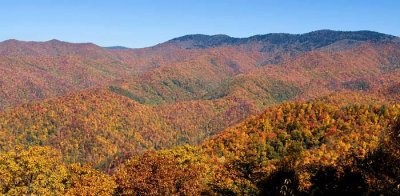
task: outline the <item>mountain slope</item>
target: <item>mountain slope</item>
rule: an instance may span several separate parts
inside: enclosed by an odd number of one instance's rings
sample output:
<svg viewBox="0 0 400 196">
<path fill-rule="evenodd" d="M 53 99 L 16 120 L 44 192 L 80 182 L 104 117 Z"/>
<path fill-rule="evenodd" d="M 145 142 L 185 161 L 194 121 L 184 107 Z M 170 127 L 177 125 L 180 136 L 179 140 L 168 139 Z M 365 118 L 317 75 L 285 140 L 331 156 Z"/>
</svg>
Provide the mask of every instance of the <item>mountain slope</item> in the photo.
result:
<svg viewBox="0 0 400 196">
<path fill-rule="evenodd" d="M 86 164 L 110 173 L 116 172 L 113 178 L 108 179 L 107 193 L 113 192 L 130 194 L 139 188 L 143 193 L 168 187 L 174 190 L 187 186 L 184 190 L 207 194 L 238 195 L 314 194 L 333 193 L 340 195 L 342 191 L 353 191 L 354 195 L 390 193 L 398 193 L 399 172 L 398 161 L 399 150 L 394 142 L 398 140 L 393 122 L 400 114 L 400 38 L 369 31 L 345 32 L 323 30 L 300 35 L 270 34 L 238 39 L 223 35 L 210 36 L 198 35 L 185 36 L 150 48 L 137 49 L 105 48 L 90 44 L 74 44 L 53 40 L 46 42 L 22 42 L 11 40 L 0 43 L 0 158 L 18 160 L 18 152 L 38 154 L 61 151 L 64 163 L 77 163 L 73 170 L 83 176 L 82 181 L 96 183 L 99 178 L 90 171 L 81 171 L 79 164 Z M 9 187 L 16 187 L 12 176 L 28 176 L 23 172 L 15 172 L 14 162 L 2 161 L 0 169 L 10 176 Z M 46 164 L 47 156 L 31 157 L 27 159 Z M 71 185 L 69 181 L 59 179 L 60 183 L 68 189 Z M 38 172 L 41 164 L 31 167 Z M 7 192 L 9 188 L 0 190 Z"/>
<path fill-rule="evenodd" d="M 344 32 L 324 30 L 299 35 L 281 34 L 269 34 L 237 39 L 222 35 L 213 36 L 193 35 L 175 39 L 151 48 L 137 49 L 107 49 L 91 44 L 74 44 L 53 40 L 46 42 L 22 42 L 14 40 L 10 40 L 0 43 L 0 71 L 3 76 L 0 80 L 0 109 L 16 106 L 30 101 L 64 95 L 69 92 L 97 87 L 115 86 L 126 90 L 142 103 L 153 104 L 173 103 L 179 101 L 187 101 L 220 96 L 217 90 L 235 83 L 236 78 L 255 78 L 254 73 L 258 72 L 267 74 L 269 78 L 257 83 L 266 88 L 277 82 L 287 87 L 293 86 L 293 81 L 303 84 L 299 77 L 316 77 L 322 80 L 310 85 L 318 85 L 322 81 L 324 87 L 341 85 L 329 78 L 325 80 L 321 74 L 310 75 L 311 63 L 318 63 L 321 68 L 329 64 L 330 69 L 327 73 L 331 77 L 340 78 L 347 74 L 339 69 L 348 64 L 357 64 L 358 68 L 352 65 L 352 76 L 360 69 L 382 69 L 381 73 L 376 73 L 372 76 L 368 76 L 368 80 L 375 81 L 382 75 L 395 75 L 399 61 L 398 54 L 399 46 L 397 37 L 368 31 Z M 366 83 L 358 72 L 353 80 L 344 85 L 353 90 Z M 181 42 L 204 45 L 199 49 L 186 49 L 180 46 Z M 264 103 L 258 102 L 259 106 L 275 102 L 269 98 L 268 92 L 263 92 Z M 396 88 L 395 77 L 393 82 L 386 84 Z M 293 88 L 306 88 L 297 84 Z M 370 55 L 379 59 L 371 61 Z M 349 55 L 352 51 L 360 56 Z M 369 61 L 363 64 L 363 58 Z M 291 76 L 285 76 L 286 72 Z M 324 84 L 328 81 L 332 84 Z M 323 57 L 326 61 L 322 63 Z"/>
<path fill-rule="evenodd" d="M 41 145 L 50 146 L 60 150 L 66 162 L 74 162 L 89 163 L 99 166 L 107 166 L 107 161 L 112 160 L 114 156 L 126 153 L 138 153 L 144 150 L 167 148 L 184 144 L 199 144 L 205 139 L 217 133 L 224 128 L 238 122 L 257 110 L 243 100 L 196 101 L 160 106 L 148 106 L 140 104 L 130 99 L 107 90 L 99 89 L 93 89 L 43 101 L 23 105 L 0 113 L 0 129 L 2 136 L 0 147 L 2 151 L 13 149 L 16 145 L 29 146 Z"/>
<path fill-rule="evenodd" d="M 364 158 L 371 156 L 387 138 L 393 119 L 400 114 L 400 104 L 387 106 L 354 104 L 341 108 L 334 105 L 317 102 L 298 102 L 296 103 L 287 103 L 267 109 L 264 113 L 256 117 L 252 117 L 233 127 L 226 129 L 213 139 L 206 141 L 203 147 L 210 156 L 217 169 L 214 180 L 210 186 L 215 188 L 217 192 L 236 194 L 242 193 L 251 194 L 278 194 L 281 187 L 286 186 L 286 191 L 299 194 L 309 194 L 320 191 L 344 191 L 328 185 L 334 185 L 341 186 L 336 178 L 346 180 L 345 173 L 364 177 L 354 177 L 343 186 L 354 185 L 361 181 L 370 185 L 358 191 L 371 191 L 382 186 L 367 179 L 376 180 L 379 176 L 369 176 L 373 172 L 380 172 L 377 168 L 371 167 L 381 159 L 371 160 L 368 164 L 372 166 L 365 168 Z M 386 181 L 392 186 L 399 183 Z M 357 189 L 354 187 L 350 187 L 348 191 Z M 335 174 L 320 173 L 329 171 Z M 363 163 L 352 162 L 356 160 Z M 339 175 L 335 178 L 331 176 Z"/>
</svg>

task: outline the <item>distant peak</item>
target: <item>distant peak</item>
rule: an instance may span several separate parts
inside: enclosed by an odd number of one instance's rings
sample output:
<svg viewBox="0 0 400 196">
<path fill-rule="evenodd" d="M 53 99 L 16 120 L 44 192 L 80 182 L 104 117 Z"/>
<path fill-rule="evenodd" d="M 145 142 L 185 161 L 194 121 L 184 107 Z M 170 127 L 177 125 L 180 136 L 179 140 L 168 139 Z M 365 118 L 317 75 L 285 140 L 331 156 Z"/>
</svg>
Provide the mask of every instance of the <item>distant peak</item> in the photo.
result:
<svg viewBox="0 0 400 196">
<path fill-rule="evenodd" d="M 212 35 L 196 34 L 192 34 L 190 35 L 186 35 L 181 37 L 175 38 L 166 42 L 166 44 L 171 44 L 178 43 L 183 48 L 191 49 L 192 48 L 207 48 L 219 46 L 223 45 L 232 44 L 238 40 L 238 38 L 233 38 L 227 35 L 222 34 Z"/>
<path fill-rule="evenodd" d="M 43 43 L 56 44 L 64 44 L 68 42 L 64 42 L 57 39 L 52 39 Z"/>
<path fill-rule="evenodd" d="M 47 42 L 62 42 L 60 40 L 56 39 L 52 39 Z"/>
<path fill-rule="evenodd" d="M 121 46 L 109 46 L 107 47 L 103 47 L 103 48 L 115 50 L 123 50 L 132 49 L 127 47 Z"/>
<path fill-rule="evenodd" d="M 21 42 L 21 41 L 14 39 L 7 39 L 9 40 L 5 40 L 2 42 L 0 43 L 14 43 Z"/>
<path fill-rule="evenodd" d="M 190 35 L 186 35 L 179 37 L 175 38 L 169 41 L 179 41 L 196 40 L 210 39 L 227 38 L 233 38 L 229 36 L 224 34 L 209 35 L 201 34 L 188 34 Z"/>
<path fill-rule="evenodd" d="M 5 42 L 16 42 L 20 40 L 15 39 L 7 39 L 9 40 L 5 40 Z"/>
</svg>

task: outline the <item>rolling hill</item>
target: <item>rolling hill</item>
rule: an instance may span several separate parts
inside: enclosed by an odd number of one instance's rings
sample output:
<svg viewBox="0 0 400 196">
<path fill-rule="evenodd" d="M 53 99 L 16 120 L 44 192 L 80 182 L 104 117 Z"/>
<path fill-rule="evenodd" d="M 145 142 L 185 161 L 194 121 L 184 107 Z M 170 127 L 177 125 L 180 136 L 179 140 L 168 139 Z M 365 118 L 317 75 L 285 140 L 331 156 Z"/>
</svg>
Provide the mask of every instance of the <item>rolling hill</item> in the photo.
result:
<svg viewBox="0 0 400 196">
<path fill-rule="evenodd" d="M 2 77 L 0 81 L 0 103 L 3 133 L 5 138 L 14 138 L 2 140 L 1 149 L 9 149 L 18 144 L 27 145 L 48 145 L 61 149 L 71 162 L 88 162 L 98 165 L 117 154 L 125 152 L 140 152 L 147 149 L 162 149 L 184 144 L 198 144 L 228 127 L 273 105 L 288 101 L 324 100 L 342 105 L 353 102 L 369 104 L 374 103 L 385 104 L 399 102 L 400 66 L 400 45 L 397 37 L 369 31 L 346 32 L 322 30 L 299 35 L 283 34 L 270 34 L 253 36 L 248 38 L 233 38 L 223 35 L 208 36 L 204 35 L 190 35 L 173 39 L 153 47 L 140 49 L 114 48 L 103 48 L 90 43 L 76 44 L 53 40 L 46 42 L 24 42 L 12 40 L 0 42 L 0 68 Z M 270 59 L 280 59 L 278 63 L 266 62 Z"/>
<path fill-rule="evenodd" d="M 158 150 L 186 144 L 200 144 L 204 139 L 216 134 L 224 128 L 236 123 L 257 111 L 252 105 L 242 100 L 193 101 L 159 106 L 149 106 L 138 103 L 128 98 L 112 92 L 107 89 L 92 89 L 84 91 L 72 93 L 62 97 L 38 101 L 3 111 L 0 115 L 0 128 L 2 135 L 0 146 L 2 151 L 10 150 L 18 146 L 26 147 L 39 145 L 50 146 L 61 151 L 66 162 L 73 163 L 78 162 L 92 164 L 96 166 L 106 167 L 108 162 L 112 160 L 115 156 L 139 153 L 145 150 Z"/>
<path fill-rule="evenodd" d="M 265 100 L 270 96 L 283 100 L 292 98 L 300 92 L 299 88 L 304 89 L 306 80 L 313 85 L 323 86 L 324 91 L 333 91 L 344 85 L 347 89 L 368 88 L 367 80 L 376 81 L 381 77 L 391 81 L 384 83 L 390 87 L 392 92 L 396 92 L 396 80 L 399 63 L 399 38 L 392 36 L 369 31 L 343 32 L 323 30 L 300 35 L 280 34 L 259 35 L 247 38 L 232 38 L 222 35 L 211 36 L 201 35 L 193 35 L 176 38 L 153 47 L 140 49 L 109 49 L 90 44 L 75 44 L 53 40 L 46 42 L 22 42 L 15 40 L 0 42 L 0 68 L 2 76 L 0 83 L 0 108 L 12 107 L 29 101 L 65 95 L 66 93 L 96 87 L 115 86 L 126 91 L 137 101 L 147 104 L 160 104 L 211 98 L 223 96 L 218 90 L 229 85 L 229 89 L 237 89 L 236 84 L 244 78 L 259 77 L 259 85 L 267 87 L 275 86 L 288 95 L 268 95 L 265 89 L 261 91 L 264 102 L 275 102 L 276 100 Z M 205 45 L 200 47 L 183 47 L 188 42 L 195 45 Z M 334 79 L 342 80 L 343 76 L 348 84 L 339 84 Z M 266 76 L 253 76 L 262 73 L 269 74 Z M 329 67 L 329 71 L 321 72 L 325 67 Z M 329 74 L 327 78 L 322 74 Z"/>
<path fill-rule="evenodd" d="M 12 184 L 17 178 L 29 181 L 32 177 L 22 177 L 25 173 L 15 173 L 13 168 L 24 167 L 25 162 L 16 164 L 20 158 L 30 163 L 48 176 L 55 175 L 59 192 L 76 190 L 72 187 L 87 183 L 86 187 L 97 187 L 107 194 L 130 194 L 138 192 L 174 193 L 240 195 L 269 194 L 315 194 L 352 192 L 356 194 L 398 193 L 398 168 L 394 166 L 392 170 L 378 170 L 398 161 L 398 149 L 395 144 L 396 120 L 400 114 L 400 41 L 398 37 L 370 31 L 349 32 L 321 30 L 297 35 L 280 33 L 253 36 L 246 38 L 233 38 L 226 35 L 186 35 L 149 48 L 133 49 L 121 47 L 102 47 L 89 43 L 70 43 L 54 40 L 43 42 L 28 42 L 9 40 L 0 43 L 0 174 L 7 174 L 8 181 L 0 184 L 0 192 L 5 194 L 19 185 Z M 49 156 L 57 156 L 56 162 L 44 164 Z M 57 173 L 50 172 L 56 167 L 63 168 Z M 354 181 L 354 187 L 347 186 L 349 179 Z"/>
</svg>

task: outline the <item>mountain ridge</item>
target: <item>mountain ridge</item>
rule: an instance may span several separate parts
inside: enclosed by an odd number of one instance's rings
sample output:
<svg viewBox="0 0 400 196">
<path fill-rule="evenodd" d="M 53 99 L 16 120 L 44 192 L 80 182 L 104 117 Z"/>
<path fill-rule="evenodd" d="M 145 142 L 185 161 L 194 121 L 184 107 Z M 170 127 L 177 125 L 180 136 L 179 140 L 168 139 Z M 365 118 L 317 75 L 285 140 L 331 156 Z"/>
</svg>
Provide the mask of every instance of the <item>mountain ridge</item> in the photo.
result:
<svg viewBox="0 0 400 196">
<path fill-rule="evenodd" d="M 245 44 L 251 42 L 268 42 L 272 44 L 281 44 L 287 42 L 293 43 L 298 42 L 305 42 L 309 40 L 314 40 L 318 38 L 325 38 L 326 42 L 321 45 L 328 45 L 337 41 L 348 39 L 358 41 L 370 41 L 374 42 L 387 40 L 390 41 L 398 38 L 396 36 L 377 32 L 364 30 L 356 31 L 342 31 L 328 30 L 318 30 L 306 33 L 300 34 L 278 33 L 270 33 L 266 34 L 254 35 L 249 37 L 239 38 L 231 37 L 227 35 L 220 34 L 216 35 L 211 35 L 197 34 L 187 35 L 180 37 L 174 38 L 166 42 L 160 44 L 158 45 L 173 44 L 179 44 L 179 42 L 194 42 L 192 43 L 185 43 L 189 45 L 182 44 L 182 48 L 208 48 L 224 46 L 229 45 L 237 45 Z"/>
<path fill-rule="evenodd" d="M 65 93 L 95 87 L 116 86 L 127 94 L 144 104 L 161 104 L 210 98 L 214 99 L 231 94 L 242 97 L 244 95 L 285 100 L 301 92 L 297 86 L 308 80 L 308 82 L 317 79 L 325 85 L 314 85 L 325 92 L 345 88 L 367 90 L 382 85 L 375 82 L 380 76 L 391 77 L 395 81 L 398 68 L 400 46 L 397 37 L 369 31 L 339 32 L 328 30 L 322 30 L 299 35 L 283 34 L 266 34 L 267 38 L 253 36 L 248 40 L 270 40 L 266 41 L 252 41 L 252 43 L 219 47 L 186 49 L 177 44 L 161 45 L 149 48 L 135 49 L 109 49 L 88 43 L 76 44 L 54 40 L 43 42 L 20 42 L 15 39 L 0 43 L 0 71 L 2 75 L 0 82 L 0 110 L 34 100 L 64 95 Z M 319 72 L 312 71 L 316 66 L 319 70 L 329 67 L 330 72 L 326 74 L 333 78 L 329 82 L 321 77 Z M 207 44 L 211 46 L 234 38 L 220 34 L 212 37 L 216 42 Z M 342 78 L 346 75 L 357 77 L 344 83 L 334 78 Z M 385 80 L 393 92 L 397 92 L 397 84 Z M 272 100 L 265 100 L 257 104 L 263 107 Z M 277 94 L 268 88 L 276 88 L 282 90 Z M 241 79 L 233 77 L 241 74 L 247 75 Z M 226 85 L 226 92 L 216 92 Z M 187 36 L 184 40 L 193 40 L 193 36 Z M 337 70 L 349 68 L 347 73 Z M 337 34 L 336 38 L 329 38 L 331 34 Z M 290 36 L 295 38 L 286 40 L 282 38 Z M 263 74 L 247 74 L 251 72 L 265 73 Z M 311 71 L 318 76 L 310 77 Z M 356 40 L 371 40 L 366 42 Z M 318 41 L 311 41 L 316 37 Z M 190 42 L 187 46 L 195 44 Z M 364 71 L 364 75 L 358 74 Z"/>
<path fill-rule="evenodd" d="M 375 31 L 366 30 L 346 31 L 324 29 L 303 33 L 276 33 L 258 34 L 246 37 L 234 37 L 224 34 L 216 34 L 212 35 L 204 34 L 189 34 L 173 38 L 164 42 L 151 46 L 138 48 L 134 48 L 123 46 L 110 46 L 102 47 L 96 44 L 91 42 L 87 42 L 83 43 L 75 42 L 62 41 L 57 39 L 53 39 L 46 41 L 24 41 L 16 39 L 9 39 L 1 41 L 0 44 L 10 43 L 41 44 L 54 43 L 75 44 L 90 45 L 94 45 L 101 48 L 110 49 L 141 49 L 155 47 L 165 44 L 181 41 L 208 42 L 207 41 L 212 43 L 204 43 L 204 45 L 198 44 L 197 47 L 202 48 L 206 48 L 218 46 L 222 46 L 224 44 L 233 44 L 237 43 L 242 44 L 251 41 L 275 41 L 280 39 L 287 38 L 292 39 L 296 37 L 301 37 L 304 39 L 318 35 L 330 36 L 339 34 L 346 37 L 361 34 L 361 36 L 356 36 L 352 39 L 367 40 L 368 36 L 371 40 L 380 41 L 385 39 L 392 40 L 400 40 L 399 36 L 382 33 Z M 344 38 L 339 39 L 343 40 Z"/>
</svg>

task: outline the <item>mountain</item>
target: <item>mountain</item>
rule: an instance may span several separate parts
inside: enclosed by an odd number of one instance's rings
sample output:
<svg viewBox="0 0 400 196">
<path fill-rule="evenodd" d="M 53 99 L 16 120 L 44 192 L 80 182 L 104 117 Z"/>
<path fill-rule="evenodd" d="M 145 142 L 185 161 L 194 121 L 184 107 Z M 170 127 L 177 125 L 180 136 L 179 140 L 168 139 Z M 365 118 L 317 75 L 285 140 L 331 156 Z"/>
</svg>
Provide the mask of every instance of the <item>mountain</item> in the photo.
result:
<svg viewBox="0 0 400 196">
<path fill-rule="evenodd" d="M 225 35 L 209 36 L 194 35 L 176 39 L 151 48 L 117 50 L 100 47 L 93 44 L 75 44 L 53 40 L 46 42 L 23 42 L 11 40 L 0 43 L 0 110 L 11 111 L 33 101 L 38 103 L 42 100 L 56 99 L 60 102 L 51 102 L 56 109 L 65 96 L 72 93 L 85 92 L 89 89 L 104 89 L 106 93 L 100 93 L 99 98 L 108 95 L 114 100 L 115 96 L 131 100 L 152 112 L 144 116 L 159 116 L 161 122 L 168 124 L 167 130 L 189 133 L 181 138 L 169 139 L 172 143 L 158 143 L 160 148 L 186 143 L 197 144 L 249 115 L 259 112 L 270 106 L 289 101 L 321 99 L 350 103 L 354 101 L 361 103 L 393 103 L 399 101 L 400 73 L 400 47 L 396 37 L 369 31 L 341 32 L 323 30 L 300 35 L 280 34 L 270 34 L 242 39 L 231 38 Z M 186 49 L 173 44 L 180 41 L 201 42 L 207 43 L 212 48 Z M 277 48 L 275 53 L 268 50 L 261 50 L 259 43 L 273 43 Z M 300 45 L 308 47 L 310 51 L 304 51 L 300 48 L 296 54 L 282 48 L 296 48 Z M 281 57 L 278 64 L 271 63 L 268 59 L 274 58 Z M 151 141 L 151 148 L 156 148 L 155 141 Z M 104 119 L 104 124 L 111 123 Z"/>
<path fill-rule="evenodd" d="M 33 100 L 63 95 L 68 92 L 94 87 L 118 85 L 125 85 L 127 90 L 140 102 L 150 104 L 169 103 L 177 101 L 186 101 L 218 96 L 213 91 L 228 83 L 236 76 L 249 74 L 267 69 L 282 69 L 283 68 L 272 68 L 268 65 L 286 65 L 311 55 L 319 54 L 342 53 L 346 54 L 359 48 L 375 50 L 380 47 L 398 49 L 397 37 L 369 31 L 342 32 L 338 31 L 323 30 L 299 35 L 283 34 L 270 34 L 253 36 L 248 38 L 234 38 L 224 35 L 207 36 L 203 35 L 190 35 L 174 39 L 154 47 L 141 49 L 108 49 L 88 43 L 82 44 L 75 44 L 52 40 L 45 42 L 22 42 L 14 40 L 5 41 L 0 43 L 1 70 L 3 77 L 0 81 L 1 108 L 10 107 Z M 370 62 L 377 66 L 390 66 L 382 69 L 393 69 L 397 66 L 398 60 L 386 54 L 378 54 L 383 58 L 387 58 L 386 62 Z M 354 60 L 343 58 L 341 65 Z M 199 45 L 198 49 L 189 45 Z M 185 44 L 193 49 L 187 50 Z M 359 65 L 361 69 L 367 65 Z M 286 82 L 275 78 L 279 82 Z M 281 72 L 274 70 L 271 72 Z"/>
<path fill-rule="evenodd" d="M 339 41 L 324 47 L 294 54 L 277 48 L 277 52 L 262 51 L 240 46 L 227 46 L 204 49 L 183 49 L 170 44 L 166 50 L 162 48 L 168 46 L 157 46 L 148 50 L 159 53 L 159 57 L 164 57 L 165 51 L 169 51 L 172 57 L 168 58 L 169 65 L 165 66 L 159 63 L 153 69 L 130 81 L 126 80 L 124 84 L 128 86 L 127 90 L 140 102 L 152 104 L 169 103 L 177 101 L 186 101 L 195 99 L 210 99 L 221 98 L 232 94 L 246 98 L 253 97 L 262 99 L 264 103 L 258 102 L 261 108 L 276 101 L 283 101 L 288 99 L 310 97 L 304 91 L 310 87 L 309 92 L 323 92 L 324 96 L 339 90 L 348 90 L 353 91 L 365 87 L 364 93 L 374 93 L 380 86 L 385 85 L 384 89 L 396 88 L 397 71 L 391 72 L 386 70 L 396 70 L 399 63 L 399 45 L 394 41 L 385 41 L 389 39 L 397 39 L 383 34 L 368 32 L 352 32 L 348 33 L 338 32 L 337 38 Z M 307 37 L 315 37 L 335 32 L 327 31 L 319 31 L 301 36 Z M 375 90 L 369 90 L 371 84 L 381 80 L 387 80 L 387 83 L 376 84 Z M 341 37 L 370 41 L 361 41 L 356 44 L 352 41 L 339 39 Z M 183 39 L 193 41 L 192 36 L 188 36 Z M 321 74 L 325 68 L 330 69 L 323 74 Z M 275 95 L 270 95 L 272 87 Z M 279 61 L 278 64 L 271 63 Z M 291 47 L 295 47 L 292 43 Z"/>
<path fill-rule="evenodd" d="M 188 35 L 148 48 L 135 49 L 102 47 L 89 43 L 76 44 L 53 40 L 45 42 L 28 42 L 9 40 L 0 43 L 0 174 L 7 174 L 7 181 L 0 184 L 0 194 L 31 185 L 36 177 L 25 171 L 45 172 L 45 176 L 58 176 L 54 179 L 61 192 L 75 186 L 85 189 L 89 187 L 104 187 L 104 193 L 127 194 L 140 193 L 163 193 L 168 189 L 172 193 L 185 191 L 189 194 L 221 195 L 340 194 L 351 192 L 355 195 L 378 195 L 383 193 L 397 195 L 399 178 L 397 138 L 398 126 L 396 120 L 400 114 L 400 42 L 398 37 L 369 31 L 344 32 L 340 31 L 322 30 L 298 35 L 280 33 L 253 36 L 248 38 L 233 38 L 226 35 Z M 56 162 L 47 164 L 46 159 L 54 155 L 58 157 Z M 63 169 L 54 173 L 57 164 Z M 24 183 L 14 183 L 22 179 Z"/>
<path fill-rule="evenodd" d="M 95 88 L 106 89 L 114 94 L 125 97 L 147 107 L 174 108 L 178 111 L 186 105 L 192 105 L 214 114 L 218 107 L 233 108 L 233 115 L 243 107 L 242 115 L 249 115 L 263 110 L 267 107 L 287 101 L 300 100 L 321 99 L 332 96 L 346 100 L 353 100 L 357 98 L 359 102 L 367 102 L 391 103 L 399 100 L 400 50 L 397 37 L 369 31 L 342 32 L 338 31 L 322 30 L 299 35 L 283 34 L 270 34 L 253 36 L 248 38 L 234 38 L 224 35 L 207 36 L 203 35 L 190 35 L 174 39 L 153 47 L 140 49 L 107 49 L 90 43 L 76 44 L 53 40 L 45 42 L 23 42 L 15 40 L 0 42 L 0 110 L 9 109 L 37 100 L 60 98 L 73 92 L 80 92 Z M 197 126 L 191 127 L 190 132 L 196 129 L 205 130 L 205 123 L 214 118 L 213 124 L 222 124 L 209 131 L 215 133 L 245 117 L 233 117 L 225 123 L 223 118 L 205 115 L 204 121 Z M 194 144 L 205 138 L 197 140 L 187 137 L 188 143 Z M 188 49 L 181 44 L 200 46 Z M 190 113 L 175 114 L 183 118 Z M 183 132 L 187 128 L 178 126 Z M 166 117 L 176 115 L 170 112 Z M 195 117 L 190 124 L 195 124 Z M 201 115 L 199 113 L 189 115 Z"/>
<path fill-rule="evenodd" d="M 52 147 L 61 151 L 65 162 L 73 162 L 88 163 L 101 167 L 107 167 L 108 162 L 118 155 L 126 153 L 130 154 L 139 153 L 145 150 L 155 149 L 157 150 L 185 144 L 200 144 L 204 139 L 214 135 L 226 127 L 238 122 L 258 110 L 244 100 L 236 100 L 194 101 L 158 106 L 149 106 L 138 103 L 124 96 L 114 93 L 108 89 L 90 89 L 84 91 L 71 93 L 63 97 L 48 99 L 38 102 L 34 102 L 10 109 L 0 113 L 0 130 L 2 130 L 3 139 L 0 143 L 1 150 L 10 150 L 19 145 L 26 146 L 43 145 Z"/>
<path fill-rule="evenodd" d="M 260 44 L 264 50 L 275 48 L 277 47 L 285 49 L 296 49 L 300 51 L 309 51 L 315 49 L 322 48 L 334 43 L 345 40 L 351 42 L 370 42 L 372 43 L 389 41 L 393 41 L 398 37 L 371 31 L 344 31 L 322 30 L 302 34 L 270 33 L 272 34 L 257 35 L 246 38 L 235 38 L 225 35 L 201 35 L 203 34 L 188 35 L 181 37 L 175 38 L 160 45 L 177 45 L 178 47 L 190 49 L 197 48 L 210 48 L 228 46 L 236 46 L 243 45 Z"/>
<path fill-rule="evenodd" d="M 196 34 L 192 35 L 188 35 L 176 38 L 173 39 L 162 44 L 160 45 L 167 45 L 169 44 L 174 45 L 174 44 L 186 49 L 203 48 L 207 48 L 218 47 L 222 46 L 238 44 L 239 43 L 241 39 L 237 38 L 235 38 L 225 35 L 211 35 Z"/>
<path fill-rule="evenodd" d="M 99 46 L 91 43 L 70 43 L 57 40 L 53 39 L 45 42 L 30 42 L 14 40 L 7 40 L 0 43 L 0 55 L 3 56 L 65 56 L 69 55 L 86 56 L 92 58 L 99 58 L 103 56 L 109 56 L 106 50 L 102 50 Z"/>
</svg>

